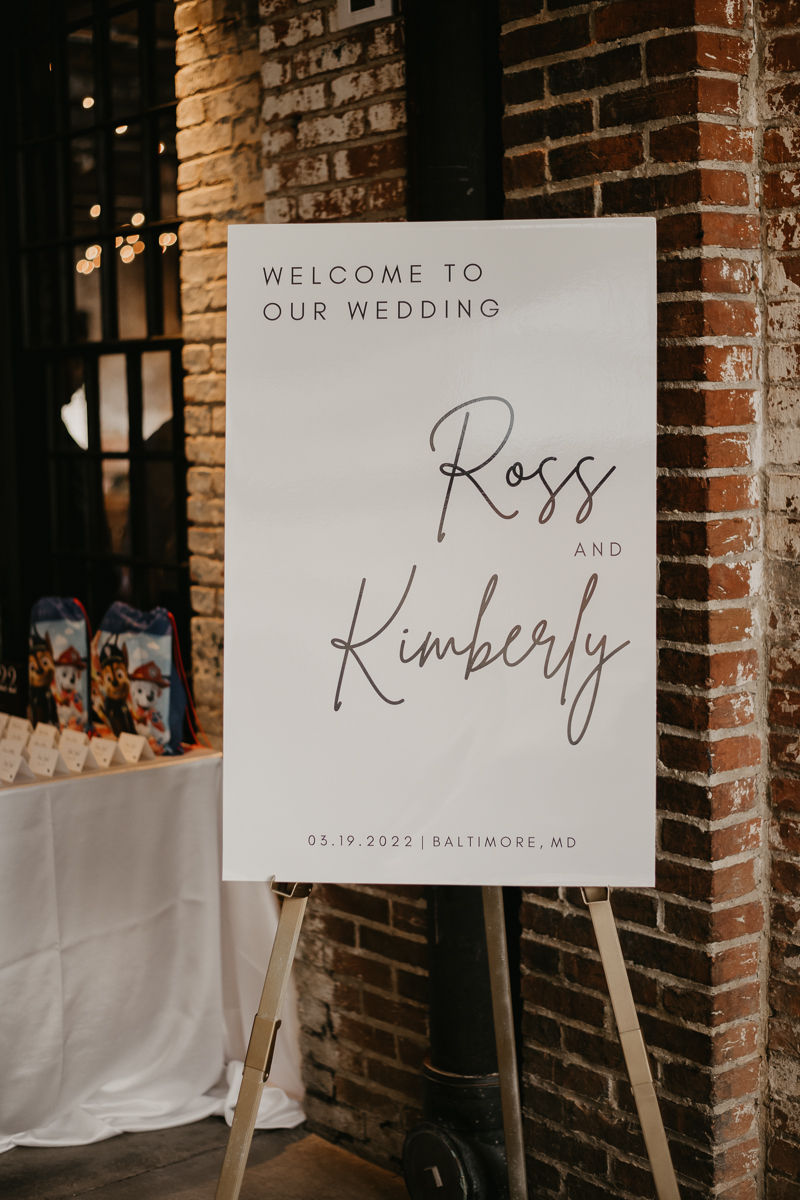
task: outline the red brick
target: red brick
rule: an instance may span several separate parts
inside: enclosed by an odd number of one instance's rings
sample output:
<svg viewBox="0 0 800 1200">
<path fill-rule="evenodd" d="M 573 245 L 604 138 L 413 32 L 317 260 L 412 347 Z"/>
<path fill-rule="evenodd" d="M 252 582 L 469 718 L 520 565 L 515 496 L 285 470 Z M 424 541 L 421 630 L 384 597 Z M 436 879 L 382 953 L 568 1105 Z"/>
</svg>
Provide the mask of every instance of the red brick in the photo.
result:
<svg viewBox="0 0 800 1200">
<path fill-rule="evenodd" d="M 577 49 L 590 44 L 589 16 L 579 15 L 562 19 L 522 27 L 502 34 L 500 40 L 500 59 L 504 66 L 513 66 L 528 60 L 539 59 Z"/>
<path fill-rule="evenodd" d="M 760 1059 L 747 1064 L 733 1067 L 727 1071 L 710 1074 L 687 1068 L 676 1062 L 666 1062 L 663 1067 L 663 1083 L 669 1091 L 700 1103 L 717 1105 L 748 1095 L 756 1095 L 759 1082 Z"/>
<path fill-rule="evenodd" d="M 753 157 L 753 131 L 739 129 L 736 127 L 694 120 L 679 124 L 673 124 L 650 132 L 650 151 L 654 161 L 667 162 L 722 161 L 751 162 Z"/>
<path fill-rule="evenodd" d="M 333 1014 L 333 1030 L 337 1037 L 350 1042 L 367 1052 L 381 1054 L 390 1058 L 395 1056 L 395 1042 L 394 1035 L 389 1032 L 342 1014 Z"/>
<path fill-rule="evenodd" d="M 660 571 L 659 593 L 671 599 L 708 600 L 741 599 L 751 595 L 751 564 L 716 564 L 710 565 L 666 562 L 661 564 Z"/>
<path fill-rule="evenodd" d="M 771 724 L 786 727 L 800 727 L 800 693 L 786 690 L 772 690 L 769 697 L 768 713 Z"/>
<path fill-rule="evenodd" d="M 800 36 L 796 35 L 780 36 L 767 43 L 764 61 L 767 71 L 782 73 L 800 71 Z"/>
<path fill-rule="evenodd" d="M 694 25 L 696 21 L 695 7 L 691 0 L 617 0 L 601 7 L 597 10 L 595 30 L 598 42 L 610 41 L 660 29 L 667 29 Z"/>
<path fill-rule="evenodd" d="M 672 293 L 686 291 L 703 291 L 711 293 L 750 293 L 754 288 L 753 264 L 746 260 L 723 258 L 708 259 L 704 258 L 659 260 L 657 265 L 658 271 L 658 288 L 660 293 Z"/>
<path fill-rule="evenodd" d="M 753 378 L 754 368 L 753 351 L 751 347 L 738 345 L 722 347 L 711 345 L 688 346 L 673 345 L 659 347 L 658 364 L 658 376 L 660 380 L 671 381 L 679 380 L 729 383 L 746 382 Z"/>
<path fill-rule="evenodd" d="M 373 959 L 354 954 L 342 948 L 333 945 L 330 966 L 333 971 L 358 979 L 373 986 L 389 990 L 391 986 L 391 971 L 390 967 Z"/>
<path fill-rule="evenodd" d="M 707 521 L 696 520 L 659 521 L 657 525 L 658 554 L 672 556 L 703 556 L 718 557 L 728 554 L 744 554 L 756 548 L 759 524 L 756 520 L 733 519 L 729 520 Z M 675 466 L 696 464 L 682 463 L 673 460 L 668 465 Z"/>
<path fill-rule="evenodd" d="M 365 1015 L 375 1020 L 399 1029 L 422 1035 L 427 1031 L 427 1014 L 423 1009 L 389 996 L 385 996 L 375 992 L 365 992 L 363 998 Z"/>
<path fill-rule="evenodd" d="M 363 1111 L 370 1112 L 382 1117 L 392 1117 L 396 1112 L 396 1102 L 379 1091 L 337 1074 L 335 1078 L 336 1096 L 337 1101 Z"/>
<path fill-rule="evenodd" d="M 664 648 L 659 651 L 659 679 L 669 682 L 710 689 L 735 685 L 758 677 L 758 657 L 755 651 L 746 651 L 716 654 L 700 654 Z"/>
<path fill-rule="evenodd" d="M 800 160 L 800 128 L 787 127 L 776 129 L 768 129 L 764 131 L 763 150 L 763 156 L 766 162 L 776 164 L 794 162 Z"/>
<path fill-rule="evenodd" d="M 664 511 L 705 512 L 729 512 L 752 508 L 757 505 L 757 489 L 753 478 L 743 475 L 730 476 L 696 477 L 660 477 L 658 483 L 659 510 Z"/>
<path fill-rule="evenodd" d="M 758 900 L 720 910 L 666 902 L 664 912 L 665 930 L 677 937 L 707 944 L 733 940 L 743 936 L 757 934 L 762 930 L 764 922 L 763 906 Z M 724 1046 L 724 1040 L 717 1045 Z"/>
<path fill-rule="evenodd" d="M 660 218 L 657 231 L 659 250 L 666 252 L 704 245 L 738 248 L 757 248 L 760 243 L 760 226 L 757 218 L 739 214 L 735 215 L 715 212 L 677 214 Z"/>
<path fill-rule="evenodd" d="M 723 820 L 734 815 L 739 815 L 752 811 L 757 799 L 756 786 L 753 779 L 739 780 L 710 787 L 687 782 L 676 778 L 660 776 L 657 781 L 658 807 L 662 810 L 715 821 Z"/>
<path fill-rule="evenodd" d="M 640 164 L 643 160 L 642 135 L 632 134 L 619 137 L 601 138 L 551 150 L 549 156 L 551 179 L 562 180 L 613 171 L 625 170 Z"/>
<path fill-rule="evenodd" d="M 794 861 L 773 858 L 771 873 L 771 885 L 775 892 L 788 894 L 800 897 L 800 864 Z"/>
<path fill-rule="evenodd" d="M 664 1010 L 686 1020 L 715 1027 L 745 1018 L 756 1016 L 759 1008 L 760 990 L 758 983 L 751 982 L 726 991 L 710 995 L 691 990 L 668 986 L 663 990 Z"/>
<path fill-rule="evenodd" d="M 710 643 L 716 645 L 741 641 L 751 636 L 753 631 L 753 614 L 747 609 L 693 610 L 674 608 L 659 608 L 657 612 L 658 637 L 664 640 L 694 644 Z M 743 681 L 738 679 L 730 682 Z"/>
<path fill-rule="evenodd" d="M 751 391 L 703 391 L 692 388 L 671 389 L 665 388 L 658 392 L 658 419 L 660 424 L 667 426 L 731 426 L 752 424 L 756 418 L 756 394 Z"/>
<path fill-rule="evenodd" d="M 401 1067 L 373 1059 L 369 1059 L 367 1065 L 369 1079 L 374 1082 L 388 1089 L 406 1096 L 418 1103 L 422 1101 L 422 1079 L 418 1072 L 406 1070 Z"/>
<path fill-rule="evenodd" d="M 677 301 L 659 304 L 658 311 L 659 335 L 666 337 L 685 337 L 724 336 L 737 337 L 754 336 L 757 331 L 757 316 L 755 306 L 752 302 L 710 299 L 704 300 Z"/>
<path fill-rule="evenodd" d="M 395 962 L 421 967 L 425 966 L 427 961 L 427 944 L 366 926 L 360 926 L 360 947 L 371 954 L 379 955 Z"/>
<path fill-rule="evenodd" d="M 800 813 L 800 780 L 781 778 L 774 778 L 771 782 L 771 796 L 773 806 L 779 809 Z"/>
<path fill-rule="evenodd" d="M 369 204 L 370 210 L 384 212 L 403 209 L 406 202 L 406 179 L 398 178 L 387 180 L 379 180 L 370 184 L 369 191 Z"/>
<path fill-rule="evenodd" d="M 797 735 L 790 735 L 771 733 L 769 738 L 770 761 L 773 765 L 797 769 L 800 768 L 800 741 Z"/>
<path fill-rule="evenodd" d="M 658 697 L 658 719 L 660 723 L 699 731 L 739 727 L 750 723 L 754 720 L 753 700 L 750 693 L 730 693 L 720 697 L 713 698 L 662 691 Z"/>
<path fill-rule="evenodd" d="M 705 77 L 689 77 L 654 83 L 642 88 L 620 91 L 600 98 L 600 128 L 606 128 L 698 114 L 739 115 L 739 85 L 735 81 Z"/>
<path fill-rule="evenodd" d="M 766 172 L 763 181 L 763 201 L 766 208 L 790 208 L 800 205 L 800 171 L 789 170 Z"/>
<path fill-rule="evenodd" d="M 800 0 L 760 0 L 759 7 L 759 14 L 762 25 L 766 28 L 781 28 L 785 26 L 800 23 Z"/>
<path fill-rule="evenodd" d="M 761 744 L 757 737 L 731 737 L 712 742 L 680 737 L 673 734 L 664 734 L 659 737 L 660 759 L 667 768 L 711 775 L 759 765 L 761 760 Z"/>
<path fill-rule="evenodd" d="M 536 150 L 522 154 L 506 155 L 503 161 L 503 169 L 504 185 L 506 192 L 516 190 L 537 187 L 545 182 L 545 152 Z"/>
<path fill-rule="evenodd" d="M 760 821 L 754 818 L 719 830 L 711 831 L 690 823 L 664 819 L 662 823 L 661 836 L 662 847 L 665 852 L 691 858 L 699 858 L 709 862 L 717 862 L 758 848 L 760 844 Z"/>
<path fill-rule="evenodd" d="M 747 74 L 752 45 L 742 38 L 734 35 L 693 30 L 673 35 L 648 40 L 646 44 L 648 75 L 652 77 L 680 74 L 698 69 L 723 71 L 729 73 Z"/>
</svg>

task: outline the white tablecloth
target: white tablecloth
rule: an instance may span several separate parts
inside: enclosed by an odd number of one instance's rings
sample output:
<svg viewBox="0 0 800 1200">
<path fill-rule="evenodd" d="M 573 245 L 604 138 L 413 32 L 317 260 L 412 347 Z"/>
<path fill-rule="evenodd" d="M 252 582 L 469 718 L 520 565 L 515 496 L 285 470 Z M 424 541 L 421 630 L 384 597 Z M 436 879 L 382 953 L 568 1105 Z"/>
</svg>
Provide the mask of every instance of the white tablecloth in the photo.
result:
<svg viewBox="0 0 800 1200">
<path fill-rule="evenodd" d="M 17 1145 L 79 1145 L 124 1132 L 170 1127 L 218 1113 L 230 1117 L 238 1089 L 237 1060 L 243 1057 L 278 918 L 267 884 L 225 884 L 220 892 L 220 823 L 221 755 L 195 750 L 186 756 L 127 768 L 0 789 L 0 1152 Z M 263 1127 L 292 1126 L 303 1120 L 294 995 L 285 1010 L 272 1073 L 258 1124 Z"/>
</svg>

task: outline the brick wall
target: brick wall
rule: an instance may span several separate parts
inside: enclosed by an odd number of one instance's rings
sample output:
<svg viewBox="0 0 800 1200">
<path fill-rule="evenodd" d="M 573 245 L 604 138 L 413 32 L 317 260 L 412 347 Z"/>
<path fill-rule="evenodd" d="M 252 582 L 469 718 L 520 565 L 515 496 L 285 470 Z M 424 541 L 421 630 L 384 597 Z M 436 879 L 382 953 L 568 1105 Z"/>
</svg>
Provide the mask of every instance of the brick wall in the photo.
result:
<svg viewBox="0 0 800 1200">
<path fill-rule="evenodd" d="M 658 891 L 614 893 L 614 904 L 684 1196 L 723 1192 L 740 1200 L 757 1194 L 762 1006 L 762 820 L 758 618 L 760 532 L 757 451 L 760 238 L 752 104 L 754 85 L 752 17 L 737 0 L 646 3 L 631 0 L 576 6 L 504 0 L 501 48 L 504 70 L 507 217 L 655 215 L 659 218 L 659 638 Z M 525 1105 L 537 1196 L 651 1195 L 652 1187 L 589 921 L 577 892 L 530 892 L 524 905 Z"/>
<path fill-rule="evenodd" d="M 177 148 L 180 165 L 178 174 L 184 351 L 188 482 L 189 539 L 192 607 L 192 644 L 195 700 L 205 728 L 215 745 L 221 744 L 224 483 L 226 272 L 227 223 L 262 221 L 264 195 L 260 167 L 261 136 L 258 28 L 256 0 L 192 0 L 176 4 L 177 55 Z"/>
<path fill-rule="evenodd" d="M 769 1062 L 770 1100 L 768 1164 L 768 1194 L 772 1200 L 798 1200 L 800 1171 L 800 988 L 797 974 L 800 946 L 797 925 L 800 914 L 800 873 L 798 869 L 800 793 L 800 716 L 800 575 L 797 568 L 800 555 L 800 320 L 800 114 L 797 103 L 800 80 L 800 27 L 786 27 L 787 7 L 766 1 L 759 10 L 764 70 L 759 96 L 763 123 L 763 236 L 765 276 L 766 393 L 764 452 L 767 480 L 766 552 L 765 565 L 767 600 L 764 624 L 769 658 L 769 699 L 772 820 L 771 922 Z"/>
<path fill-rule="evenodd" d="M 404 219 L 405 213 L 405 147 L 404 60 L 400 20 L 377 21 L 338 32 L 335 2 L 300 4 L 279 0 L 263 0 L 260 42 L 263 53 L 264 170 L 265 214 L 267 222 Z"/>
</svg>

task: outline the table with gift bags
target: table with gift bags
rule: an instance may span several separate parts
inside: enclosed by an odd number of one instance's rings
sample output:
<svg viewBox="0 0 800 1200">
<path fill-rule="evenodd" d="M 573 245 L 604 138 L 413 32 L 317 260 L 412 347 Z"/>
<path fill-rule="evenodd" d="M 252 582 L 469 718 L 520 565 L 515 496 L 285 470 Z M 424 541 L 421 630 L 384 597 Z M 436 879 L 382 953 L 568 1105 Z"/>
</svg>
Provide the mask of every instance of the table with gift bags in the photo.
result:
<svg viewBox="0 0 800 1200">
<path fill-rule="evenodd" d="M 220 883 L 221 754 L 208 747 L 190 706 L 183 741 L 185 711 L 190 702 L 173 620 L 163 608 L 144 614 L 122 603 L 111 606 L 93 637 L 79 601 L 47 597 L 32 610 L 29 650 L 30 720 L 0 717 L 0 1152 L 16 1146 L 82 1145 L 128 1131 L 163 1129 L 216 1114 L 231 1119 L 243 1059 L 277 923 L 277 910 L 267 884 Z M 304 1120 L 295 1000 L 290 996 L 259 1120 L 261 1128 L 291 1127 Z"/>
</svg>

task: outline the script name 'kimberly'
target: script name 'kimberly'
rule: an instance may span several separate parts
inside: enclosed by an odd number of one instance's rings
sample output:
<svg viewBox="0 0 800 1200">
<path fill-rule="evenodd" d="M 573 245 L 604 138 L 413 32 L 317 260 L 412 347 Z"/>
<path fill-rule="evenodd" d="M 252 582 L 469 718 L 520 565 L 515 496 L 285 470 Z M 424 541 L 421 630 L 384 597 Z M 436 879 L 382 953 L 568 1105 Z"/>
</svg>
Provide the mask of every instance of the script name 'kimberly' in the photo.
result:
<svg viewBox="0 0 800 1200">
<path fill-rule="evenodd" d="M 429 630 L 414 650 L 407 649 L 408 628 L 404 628 L 398 655 L 400 663 L 424 668 L 433 655 L 439 662 L 449 655 L 465 659 L 464 680 L 496 663 L 512 668 L 520 667 L 538 649 L 544 678 L 550 680 L 561 675 L 560 705 L 570 703 L 566 732 L 570 744 L 577 745 L 583 739 L 592 718 L 604 669 L 607 663 L 629 644 L 627 640 L 609 651 L 606 634 L 598 637 L 592 646 L 592 633 L 583 634 L 584 619 L 598 584 L 597 573 L 589 577 L 579 604 L 571 639 L 558 657 L 556 635 L 547 633 L 547 620 L 539 620 L 533 628 L 526 648 L 519 623 L 513 626 L 503 641 L 495 647 L 489 640 L 482 640 L 481 627 L 498 585 L 498 575 L 492 574 L 480 600 L 471 638 L 459 647 L 454 636 L 433 636 Z M 378 629 L 364 637 L 356 630 L 367 580 L 362 578 L 348 636 L 331 638 L 332 646 L 343 653 L 334 700 L 334 711 L 340 711 L 346 672 L 351 660 L 380 699 L 390 705 L 401 705 L 405 699 L 391 699 L 379 685 L 366 659 L 366 649 L 389 631 L 405 605 L 415 579 L 416 569 L 413 565 L 402 596 L 390 616 Z"/>
</svg>

